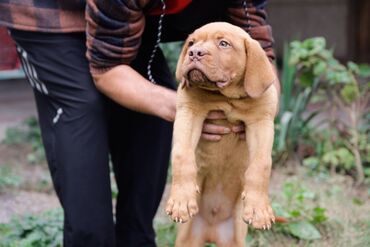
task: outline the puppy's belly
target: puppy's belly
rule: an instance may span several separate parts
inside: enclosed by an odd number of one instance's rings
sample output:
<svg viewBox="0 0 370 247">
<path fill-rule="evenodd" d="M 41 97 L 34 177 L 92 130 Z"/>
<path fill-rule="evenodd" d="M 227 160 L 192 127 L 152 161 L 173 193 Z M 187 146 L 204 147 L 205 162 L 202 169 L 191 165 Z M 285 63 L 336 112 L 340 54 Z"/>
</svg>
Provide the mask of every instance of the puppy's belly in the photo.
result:
<svg viewBox="0 0 370 247">
<path fill-rule="evenodd" d="M 198 168 L 198 178 L 201 183 L 200 215 L 210 224 L 217 224 L 233 216 L 235 206 L 240 198 L 242 187 L 242 178 L 246 167 L 247 157 L 245 140 L 239 140 L 238 136 L 234 134 L 225 135 L 219 142 L 209 142 L 201 140 L 197 147 L 196 156 Z"/>
<path fill-rule="evenodd" d="M 215 187 L 206 181 L 205 180 L 205 184 L 200 202 L 200 214 L 210 225 L 215 224 L 225 220 L 229 218 L 232 214 L 234 201 L 231 195 L 227 195 L 222 183 L 218 183 Z"/>
</svg>

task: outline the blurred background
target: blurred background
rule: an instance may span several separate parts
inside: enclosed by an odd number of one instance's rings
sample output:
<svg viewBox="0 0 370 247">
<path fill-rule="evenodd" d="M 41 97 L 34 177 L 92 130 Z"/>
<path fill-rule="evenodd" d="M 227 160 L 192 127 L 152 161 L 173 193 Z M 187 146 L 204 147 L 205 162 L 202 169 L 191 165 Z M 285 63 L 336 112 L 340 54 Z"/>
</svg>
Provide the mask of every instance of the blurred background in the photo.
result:
<svg viewBox="0 0 370 247">
<path fill-rule="evenodd" d="M 270 187 L 270 194 L 275 212 L 285 222 L 274 225 L 272 232 L 250 231 L 246 239 L 249 246 L 370 246 L 370 146 L 369 141 L 370 29 L 370 0 L 270 0 L 268 6 L 268 22 L 272 26 L 282 91 L 280 102 L 280 111 L 275 123 L 275 140 L 273 152 L 274 167 Z M 62 240 L 61 232 L 63 215 L 53 190 L 46 164 L 32 91 L 25 78 L 14 46 L 5 29 L 0 27 L 0 246 L 61 246 Z M 156 218 L 157 243 L 159 247 L 173 246 L 177 227 L 168 220 L 161 207 Z M 181 43 L 170 43 L 160 45 L 174 71 Z M 117 197 L 117 190 L 113 182 L 112 189 L 113 198 Z M 166 189 L 163 202 L 167 195 Z"/>
<path fill-rule="evenodd" d="M 370 13 L 370 1 L 366 0 L 273 0 L 268 3 L 269 22 L 272 27 L 275 40 L 275 49 L 279 58 L 282 58 L 284 43 L 295 39 L 301 40 L 312 37 L 320 36 L 326 39 L 329 47 L 335 49 L 335 57 L 343 61 L 348 60 L 359 62 L 370 62 Z"/>
</svg>

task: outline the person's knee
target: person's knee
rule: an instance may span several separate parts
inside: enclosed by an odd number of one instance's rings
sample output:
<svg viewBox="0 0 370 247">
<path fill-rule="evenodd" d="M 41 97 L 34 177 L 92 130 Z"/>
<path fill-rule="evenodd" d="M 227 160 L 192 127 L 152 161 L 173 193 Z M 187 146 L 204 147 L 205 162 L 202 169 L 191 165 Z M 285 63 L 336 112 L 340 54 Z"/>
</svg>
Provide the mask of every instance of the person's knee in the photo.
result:
<svg viewBox="0 0 370 247">
<path fill-rule="evenodd" d="M 90 231 L 86 229 L 75 229 L 74 231 L 70 233 L 66 233 L 64 237 L 64 245 L 67 247 L 75 247 L 79 246 L 83 247 L 87 246 L 106 247 L 113 247 L 114 245 L 114 232 L 110 233 L 103 231 Z"/>
<path fill-rule="evenodd" d="M 98 246 L 107 247 L 114 246 L 115 239 L 115 235 L 114 231 L 113 224 L 108 224 L 101 222 L 95 222 L 87 224 L 74 220 L 74 223 L 70 222 L 65 224 L 64 233 L 64 240 L 65 246 Z"/>
</svg>

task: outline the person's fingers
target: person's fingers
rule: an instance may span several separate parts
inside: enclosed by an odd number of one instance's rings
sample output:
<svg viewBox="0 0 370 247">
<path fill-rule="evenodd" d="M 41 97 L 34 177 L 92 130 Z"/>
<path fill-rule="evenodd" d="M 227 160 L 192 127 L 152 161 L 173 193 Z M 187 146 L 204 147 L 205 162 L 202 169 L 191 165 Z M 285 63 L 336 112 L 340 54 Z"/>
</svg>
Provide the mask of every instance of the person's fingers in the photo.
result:
<svg viewBox="0 0 370 247">
<path fill-rule="evenodd" d="M 207 119 L 213 120 L 222 119 L 226 119 L 226 117 L 223 111 L 219 110 L 212 110 L 214 111 L 210 111 L 207 116 Z"/>
<path fill-rule="evenodd" d="M 234 133 L 238 134 L 239 135 L 239 139 L 244 140 L 245 138 L 245 125 L 241 122 L 236 125 L 234 125 L 231 127 L 231 131 Z"/>
<path fill-rule="evenodd" d="M 232 131 L 232 132 L 236 133 L 245 132 L 245 128 L 244 124 L 241 123 L 237 125 L 233 125 L 231 129 Z"/>
<path fill-rule="evenodd" d="M 226 119 L 226 117 L 223 111 L 215 110 L 209 113 L 205 122 L 204 121 L 202 132 L 202 138 L 209 141 L 219 141 L 222 137 L 222 135 L 227 134 L 231 132 L 238 134 L 240 139 L 245 139 L 245 125 L 241 122 L 235 125 L 231 126 L 231 128 L 226 126 L 210 123 L 206 120 L 214 120 Z"/>
<path fill-rule="evenodd" d="M 201 137 L 206 140 L 209 141 L 213 141 L 217 142 L 217 141 L 221 140 L 221 135 L 216 135 L 212 134 L 202 133 Z"/>
<path fill-rule="evenodd" d="M 245 137 L 245 132 L 241 132 L 243 133 L 239 133 L 239 139 L 244 140 L 245 140 L 246 136 Z"/>
<path fill-rule="evenodd" d="M 205 133 L 210 134 L 214 134 L 218 135 L 227 134 L 231 132 L 230 128 L 229 128 L 225 126 L 213 124 L 205 122 L 204 121 L 203 128 L 202 132 Z"/>
</svg>

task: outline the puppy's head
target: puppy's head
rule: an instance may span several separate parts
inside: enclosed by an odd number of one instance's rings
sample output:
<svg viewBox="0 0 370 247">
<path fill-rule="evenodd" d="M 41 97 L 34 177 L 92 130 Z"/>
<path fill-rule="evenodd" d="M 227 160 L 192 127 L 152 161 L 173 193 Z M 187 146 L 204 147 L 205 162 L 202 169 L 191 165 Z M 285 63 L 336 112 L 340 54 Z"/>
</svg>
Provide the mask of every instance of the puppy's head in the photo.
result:
<svg viewBox="0 0 370 247">
<path fill-rule="evenodd" d="M 195 86 L 209 90 L 216 90 L 221 92 L 230 87 L 241 87 L 249 97 L 257 98 L 272 84 L 276 77 L 272 66 L 263 50 L 257 41 L 253 40 L 245 31 L 238 27 L 228 23 L 222 22 L 214 22 L 206 25 L 198 29 L 188 37 L 184 45 L 177 65 L 176 76 L 177 80 L 185 85 Z"/>
</svg>

